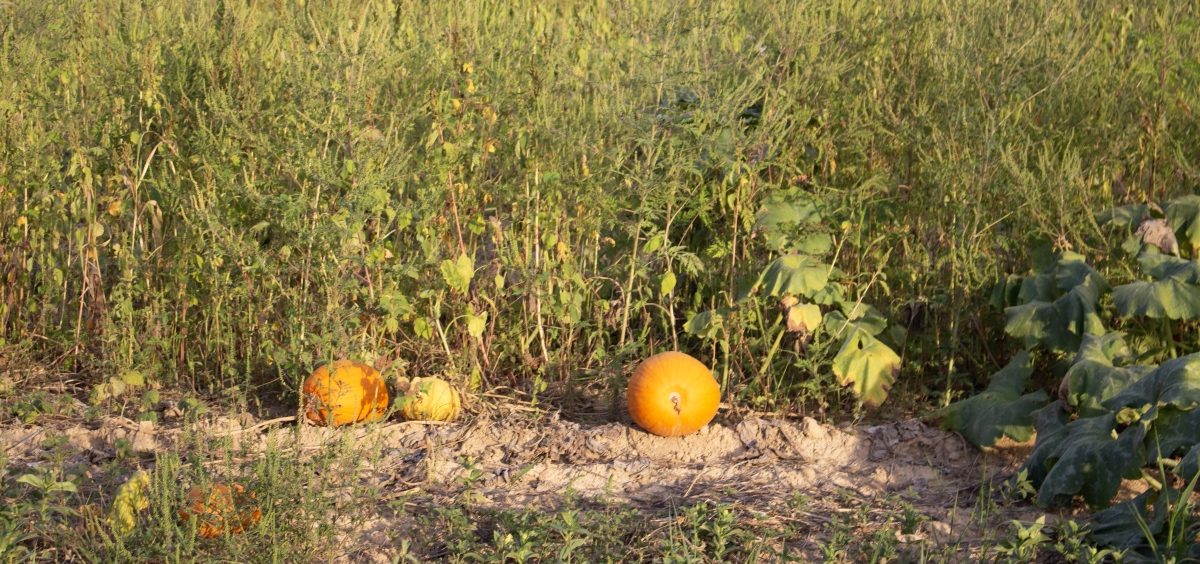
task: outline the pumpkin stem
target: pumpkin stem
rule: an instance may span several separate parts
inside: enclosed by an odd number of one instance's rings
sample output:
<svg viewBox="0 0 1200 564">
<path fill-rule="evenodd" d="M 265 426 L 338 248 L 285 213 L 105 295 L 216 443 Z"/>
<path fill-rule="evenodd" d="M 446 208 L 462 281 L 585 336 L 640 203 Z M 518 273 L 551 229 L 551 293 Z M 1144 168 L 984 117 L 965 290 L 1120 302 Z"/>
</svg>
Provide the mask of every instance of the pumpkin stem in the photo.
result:
<svg viewBox="0 0 1200 564">
<path fill-rule="evenodd" d="M 682 400 L 678 392 L 672 392 L 669 397 L 673 405 L 673 407 L 677 415 L 681 414 L 680 400 Z"/>
</svg>

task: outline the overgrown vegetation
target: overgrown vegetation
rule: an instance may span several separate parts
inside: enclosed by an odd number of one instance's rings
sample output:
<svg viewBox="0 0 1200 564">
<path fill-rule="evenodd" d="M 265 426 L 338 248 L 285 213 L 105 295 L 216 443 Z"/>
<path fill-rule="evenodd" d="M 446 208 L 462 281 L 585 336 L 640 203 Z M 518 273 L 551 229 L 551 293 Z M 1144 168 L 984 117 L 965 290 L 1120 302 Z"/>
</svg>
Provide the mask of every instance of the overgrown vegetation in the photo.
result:
<svg viewBox="0 0 1200 564">
<path fill-rule="evenodd" d="M 704 341 L 682 329 L 698 313 L 729 307 L 778 255 L 778 237 L 763 236 L 761 208 L 784 193 L 804 194 L 827 210 L 810 230 L 827 233 L 849 300 L 875 304 L 904 331 L 884 338 L 906 360 L 899 381 L 914 402 L 950 396 L 998 361 L 980 294 L 999 273 L 1011 271 L 1032 237 L 1050 237 L 1086 253 L 1097 227 L 1089 211 L 1186 190 L 1196 182 L 1195 13 L 1167 2 L 1152 9 L 1046 3 L 1012 11 L 985 3 L 864 6 L 853 3 L 752 3 L 521 5 L 467 9 L 380 1 L 355 6 L 296 3 L 269 5 L 213 1 L 148 7 L 129 3 L 7 4 L 4 9 L 0 218 L 5 282 L 0 339 L 97 373 L 139 372 L 168 385 L 248 392 L 272 381 L 291 391 L 317 360 L 353 354 L 409 374 L 448 373 L 483 390 L 505 385 L 532 394 L 614 377 L 629 359 L 667 346 L 704 351 Z M 845 405 L 829 376 L 832 356 L 816 363 L 786 340 L 772 355 L 784 319 L 765 313 L 743 316 L 709 354 L 738 399 L 774 406 L 799 400 Z"/>
<path fill-rule="evenodd" d="M 1157 558 L 1196 539 L 1189 497 L 1200 455 L 1196 393 L 1200 152 L 1200 13 L 1190 3 L 1036 2 L 1018 7 L 974 0 L 893 3 L 700 1 L 612 3 L 244 2 L 0 2 L 0 349 L 73 374 L 68 390 L 91 408 L 153 422 L 168 389 L 194 406 L 215 395 L 242 409 L 296 402 L 301 380 L 325 359 L 352 357 L 374 364 L 386 377 L 439 375 L 466 389 L 565 407 L 585 395 L 607 397 L 614 413 L 628 365 L 662 349 L 688 350 L 712 367 L 734 407 L 845 419 L 940 411 L 948 424 L 978 445 L 1039 437 L 1025 473 L 1041 504 L 1107 506 L 1123 479 L 1146 480 L 1154 492 L 1097 513 L 1094 528 L 1065 535 Z M 61 468 L 5 485 L 4 498 L 35 500 L 0 510 L 0 551 L 44 550 L 49 533 L 18 525 L 32 519 L 61 526 L 84 479 Z M 78 415 L 66 394 L 19 390 L 22 380 L 0 373 L 0 419 L 30 425 Z M 672 547 L 715 546 L 712 535 L 679 528 Z M 1048 542 L 1037 528 L 1008 554 L 1018 559 Z M 499 516 L 497 531 L 522 518 L 559 531 L 547 516 Z M 830 540 L 830 557 L 876 559 Z M 122 557 L 118 544 L 89 538 L 101 557 Z M 282 558 L 311 558 L 320 551 L 299 541 Z M 267 514 L 262 525 L 293 536 L 298 529 Z M 723 508 L 709 508 L 692 522 L 720 522 Z M 1067 475 L 1075 459 L 1092 461 L 1085 473 Z M 599 515 L 582 529 L 608 530 Z"/>
<path fill-rule="evenodd" d="M 1104 508 L 1113 500 L 1124 480 L 1143 480 L 1152 490 L 1097 513 L 1093 539 L 1138 556 L 1171 561 L 1200 557 L 1199 526 L 1191 499 L 1200 470 L 1200 352 L 1195 350 L 1197 322 L 1200 318 L 1200 280 L 1198 266 L 1200 196 L 1186 196 L 1163 204 L 1123 206 L 1100 214 L 1102 223 L 1114 225 L 1128 236 L 1110 261 L 1137 260 L 1143 278 L 1113 287 L 1079 255 L 1069 252 L 1040 257 L 1031 276 L 1010 276 L 995 289 L 995 302 L 1006 307 L 1006 332 L 1025 341 L 1026 348 L 995 374 L 984 393 L 949 405 L 942 412 L 945 424 L 978 446 L 991 447 L 1003 436 L 1026 442 L 1036 433 L 1037 442 L 1022 471 L 1037 490 L 1037 503 L 1047 507 L 1067 505 L 1080 496 L 1091 508 Z M 1027 393 L 1038 354 L 1060 378 L 1053 403 L 1040 388 Z M 1101 300 L 1111 292 L 1111 302 Z"/>
</svg>

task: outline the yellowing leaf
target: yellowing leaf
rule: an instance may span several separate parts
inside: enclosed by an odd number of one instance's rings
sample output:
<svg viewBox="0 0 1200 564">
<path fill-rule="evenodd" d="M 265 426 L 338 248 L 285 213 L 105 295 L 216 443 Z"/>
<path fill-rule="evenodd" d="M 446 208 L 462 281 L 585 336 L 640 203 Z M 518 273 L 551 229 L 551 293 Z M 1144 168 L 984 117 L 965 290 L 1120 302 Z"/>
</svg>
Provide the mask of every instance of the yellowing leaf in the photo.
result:
<svg viewBox="0 0 1200 564">
<path fill-rule="evenodd" d="M 120 380 L 129 387 L 137 388 L 145 385 L 145 378 L 143 374 L 135 370 L 127 370 L 120 375 Z"/>
<path fill-rule="evenodd" d="M 109 513 L 108 522 L 113 531 L 120 536 L 124 536 L 132 532 L 136 525 L 138 513 L 149 508 L 150 504 L 148 494 L 151 483 L 150 474 L 141 469 L 119 488 Z"/>
<path fill-rule="evenodd" d="M 662 247 L 665 239 L 663 233 L 658 233 L 649 239 L 643 247 L 642 253 L 648 255 L 652 254 Z"/>
<path fill-rule="evenodd" d="M 468 314 L 467 319 L 468 333 L 475 338 L 480 338 L 485 330 L 488 316 L 488 312 L 484 311 L 481 315 Z"/>
<path fill-rule="evenodd" d="M 822 318 L 822 314 L 818 305 L 814 304 L 796 304 L 788 308 L 786 322 L 788 332 L 812 333 L 820 325 Z"/>
<path fill-rule="evenodd" d="M 441 261 L 440 267 L 443 277 L 449 287 L 456 292 L 465 294 L 469 290 L 470 284 L 474 274 L 474 260 L 470 255 L 461 254 L 456 261 L 446 260 Z"/>
<path fill-rule="evenodd" d="M 675 287 L 677 280 L 676 275 L 672 272 L 669 271 L 663 275 L 660 285 L 660 296 L 665 297 L 671 294 Z"/>
<path fill-rule="evenodd" d="M 855 330 L 846 340 L 833 361 L 832 369 L 842 386 L 853 385 L 853 390 L 863 403 L 876 408 L 884 402 L 899 370 L 901 362 L 900 357 L 885 344 L 864 331 Z"/>
<path fill-rule="evenodd" d="M 413 320 L 413 332 L 419 337 L 423 339 L 431 339 L 433 335 L 432 327 L 425 318 L 419 317 Z"/>
<path fill-rule="evenodd" d="M 1179 252 L 1179 248 L 1176 236 L 1174 231 L 1166 220 L 1160 219 L 1146 219 L 1138 228 L 1135 234 L 1141 237 L 1142 242 L 1146 244 L 1153 245 L 1163 252 L 1177 255 Z"/>
</svg>

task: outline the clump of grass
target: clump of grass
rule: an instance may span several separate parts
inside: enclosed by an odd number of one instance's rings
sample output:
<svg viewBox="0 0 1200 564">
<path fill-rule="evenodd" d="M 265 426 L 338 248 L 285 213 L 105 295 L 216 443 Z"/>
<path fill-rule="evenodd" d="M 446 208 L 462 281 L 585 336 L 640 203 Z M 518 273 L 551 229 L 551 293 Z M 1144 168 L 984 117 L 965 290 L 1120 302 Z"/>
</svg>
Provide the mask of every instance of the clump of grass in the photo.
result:
<svg viewBox="0 0 1200 564">
<path fill-rule="evenodd" d="M 344 535 L 356 533 L 376 506 L 370 502 L 373 491 L 357 478 L 361 465 L 372 460 L 343 440 L 316 450 L 295 449 L 283 444 L 269 444 L 263 452 L 252 452 L 217 441 L 207 434 L 190 431 L 176 448 L 158 453 L 149 465 L 150 480 L 132 528 L 122 531 L 110 515 L 114 494 L 144 460 L 116 460 L 101 467 L 73 467 L 51 459 L 44 464 L 50 473 L 0 465 L 5 505 L 0 510 L 0 555 L 15 558 L 26 556 L 34 559 L 145 562 L 167 560 L 232 560 L 249 562 L 312 561 L 347 556 L 354 547 L 344 543 Z M 194 485 L 206 491 L 215 484 L 240 483 L 252 496 L 250 503 L 262 516 L 242 532 L 201 538 L 197 519 L 181 520 L 180 510 L 192 510 L 187 492 Z"/>
</svg>

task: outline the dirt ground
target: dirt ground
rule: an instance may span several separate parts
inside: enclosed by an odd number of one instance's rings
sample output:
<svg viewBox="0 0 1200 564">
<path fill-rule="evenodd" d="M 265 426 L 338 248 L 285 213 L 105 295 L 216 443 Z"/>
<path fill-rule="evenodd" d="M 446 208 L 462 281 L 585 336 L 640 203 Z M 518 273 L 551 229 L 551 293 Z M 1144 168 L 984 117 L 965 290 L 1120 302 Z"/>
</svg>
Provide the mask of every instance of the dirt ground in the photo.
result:
<svg viewBox="0 0 1200 564">
<path fill-rule="evenodd" d="M 624 421 L 589 423 L 565 420 L 555 412 L 496 411 L 447 424 L 394 421 L 359 427 L 335 429 L 296 424 L 291 416 L 263 419 L 246 414 L 201 416 L 185 428 L 182 417 L 167 408 L 158 424 L 106 416 L 85 425 L 65 419 L 41 424 L 0 426 L 0 441 L 10 464 L 39 465 L 53 448 L 71 464 L 101 465 L 121 447 L 152 465 L 154 452 L 179 447 L 182 432 L 228 441 L 228 449 L 250 456 L 280 447 L 313 453 L 334 442 L 362 450 L 364 465 L 359 475 L 379 492 L 380 510 L 343 534 L 356 545 L 386 558 L 391 538 L 379 532 L 396 529 L 382 503 L 416 491 L 452 497 L 469 483 L 472 505 L 484 508 L 543 508 L 552 512 L 568 494 L 582 500 L 660 511 L 705 501 L 731 504 L 755 512 L 774 514 L 798 498 L 806 499 L 802 514 L 814 531 L 838 515 L 901 499 L 926 517 L 918 529 L 901 540 L 970 545 L 982 534 L 970 515 L 981 494 L 981 484 L 1001 482 L 1015 471 L 1024 453 L 1019 449 L 983 454 L 956 435 L 914 420 L 838 428 L 812 419 L 720 418 L 693 436 L 672 438 L 655 437 Z M 1026 506 L 1029 515 L 1010 518 L 1030 518 L 1039 512 Z"/>
</svg>

